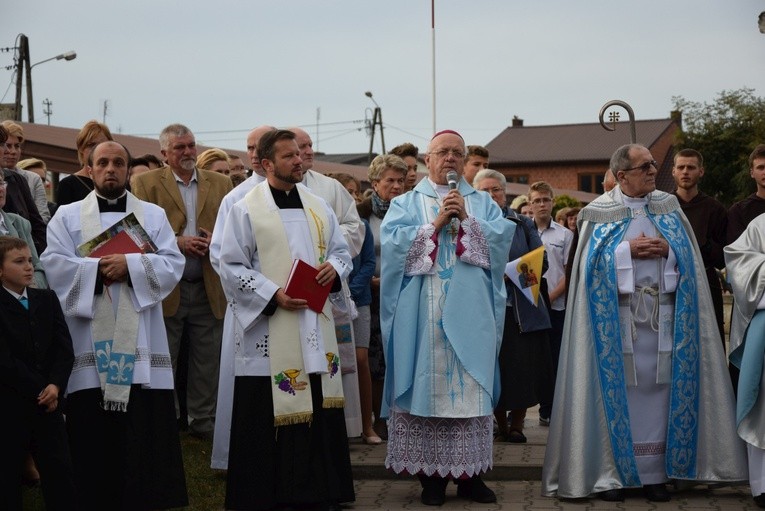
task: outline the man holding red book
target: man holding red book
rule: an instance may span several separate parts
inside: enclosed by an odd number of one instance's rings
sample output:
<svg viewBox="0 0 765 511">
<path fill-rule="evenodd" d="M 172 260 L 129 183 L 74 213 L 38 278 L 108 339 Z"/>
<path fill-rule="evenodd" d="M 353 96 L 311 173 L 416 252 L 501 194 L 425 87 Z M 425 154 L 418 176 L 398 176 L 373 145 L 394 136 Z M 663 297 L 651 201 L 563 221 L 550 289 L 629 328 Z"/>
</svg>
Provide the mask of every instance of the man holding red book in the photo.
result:
<svg viewBox="0 0 765 511">
<path fill-rule="evenodd" d="M 300 152 L 293 133 L 286 130 L 273 130 L 263 135 L 258 146 L 258 154 L 266 174 L 266 181 L 259 184 L 231 208 L 225 226 L 220 256 L 220 275 L 226 294 L 231 298 L 235 323 L 235 376 L 226 497 L 226 509 L 268 509 L 273 507 L 314 505 L 330 509 L 338 508 L 339 503 L 354 501 L 354 494 L 343 408 L 344 404 L 338 351 L 331 305 L 326 300 L 320 313 L 311 309 L 306 300 L 288 295 L 285 291 L 294 260 L 298 259 L 317 269 L 315 280 L 319 285 L 340 289 L 340 280 L 351 272 L 351 257 L 335 214 L 325 201 L 300 184 L 303 177 Z"/>
</svg>

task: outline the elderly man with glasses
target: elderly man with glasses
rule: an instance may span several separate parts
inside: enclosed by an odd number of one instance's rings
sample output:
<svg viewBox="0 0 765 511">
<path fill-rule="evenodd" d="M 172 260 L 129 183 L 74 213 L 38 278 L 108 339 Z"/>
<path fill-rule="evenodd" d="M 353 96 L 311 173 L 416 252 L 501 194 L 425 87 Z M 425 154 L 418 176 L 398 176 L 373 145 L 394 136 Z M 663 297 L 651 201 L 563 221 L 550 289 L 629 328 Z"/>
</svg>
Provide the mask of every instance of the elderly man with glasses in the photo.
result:
<svg viewBox="0 0 765 511">
<path fill-rule="evenodd" d="M 675 196 L 656 190 L 657 164 L 646 146 L 632 144 L 619 147 L 610 160 L 618 185 L 580 211 L 580 240 L 574 259 L 552 417 L 543 472 L 543 495 L 576 498 L 598 494 L 605 501 L 622 501 L 627 487 L 637 487 L 650 501 L 667 501 L 671 497 L 664 484 L 671 480 L 687 484 L 741 481 L 747 477 L 746 453 L 742 441 L 736 436 L 734 399 L 700 253 L 690 225 Z"/>
<path fill-rule="evenodd" d="M 380 315 L 387 363 L 382 415 L 388 418 L 388 451 L 385 465 L 396 473 L 418 474 L 423 488 L 420 500 L 427 505 L 443 505 L 449 478 L 456 481 L 460 497 L 483 503 L 496 502 L 496 495 L 482 481 L 481 474 L 492 467 L 492 415 L 499 396 L 499 374 L 497 360 L 505 314 L 506 296 L 503 274 L 515 226 L 504 218 L 500 209 L 489 196 L 474 189 L 462 178 L 466 152 L 464 140 L 457 132 L 447 130 L 438 133 L 431 139 L 425 161 L 429 175 L 420 181 L 411 192 L 393 198 L 380 228 L 382 253 Z"/>
</svg>

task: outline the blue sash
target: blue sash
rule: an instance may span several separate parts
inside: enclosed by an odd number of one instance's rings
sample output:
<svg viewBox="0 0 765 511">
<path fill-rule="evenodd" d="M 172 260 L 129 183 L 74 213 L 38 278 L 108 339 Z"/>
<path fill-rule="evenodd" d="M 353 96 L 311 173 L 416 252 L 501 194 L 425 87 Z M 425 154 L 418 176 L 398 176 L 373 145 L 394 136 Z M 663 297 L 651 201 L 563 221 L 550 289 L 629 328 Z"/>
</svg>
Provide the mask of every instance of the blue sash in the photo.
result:
<svg viewBox="0 0 765 511">
<path fill-rule="evenodd" d="M 617 305 L 619 301 L 615 264 L 615 250 L 627 231 L 631 217 L 613 222 L 595 224 L 588 248 L 585 270 L 586 287 L 602 395 L 615 465 L 624 485 L 628 487 L 641 486 L 633 450 L 621 342 L 621 335 Z M 647 216 L 669 243 L 677 258 L 680 277 L 677 286 L 674 319 L 672 366 L 672 377 L 666 451 L 666 471 L 670 478 L 695 479 L 698 417 L 698 392 L 699 350 L 698 305 L 693 247 L 677 213 L 652 214 L 646 206 Z"/>
</svg>

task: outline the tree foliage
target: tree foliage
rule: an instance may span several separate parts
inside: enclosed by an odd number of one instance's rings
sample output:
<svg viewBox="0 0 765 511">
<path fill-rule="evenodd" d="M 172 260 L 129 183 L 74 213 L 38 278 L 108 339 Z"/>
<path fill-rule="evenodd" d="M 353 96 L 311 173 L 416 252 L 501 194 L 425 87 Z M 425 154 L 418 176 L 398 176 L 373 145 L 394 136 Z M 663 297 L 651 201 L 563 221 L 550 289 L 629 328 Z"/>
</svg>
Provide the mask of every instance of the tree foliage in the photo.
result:
<svg viewBox="0 0 765 511">
<path fill-rule="evenodd" d="M 580 207 L 581 205 L 580 201 L 566 194 L 564 194 L 555 196 L 553 202 L 553 206 L 551 214 L 554 219 L 559 210 L 568 207 Z"/>
<path fill-rule="evenodd" d="M 738 90 L 721 91 L 712 103 L 703 103 L 687 100 L 680 96 L 673 97 L 674 110 L 682 112 L 683 126 L 675 141 L 677 149 L 692 148 L 700 151 L 704 158 L 705 175 L 702 180 L 700 187 L 704 192 L 715 197 L 727 206 L 753 192 L 755 188 L 753 181 L 749 175 L 748 156 L 757 144 L 765 142 L 765 98 L 755 96 L 754 89 L 742 88 Z"/>
</svg>

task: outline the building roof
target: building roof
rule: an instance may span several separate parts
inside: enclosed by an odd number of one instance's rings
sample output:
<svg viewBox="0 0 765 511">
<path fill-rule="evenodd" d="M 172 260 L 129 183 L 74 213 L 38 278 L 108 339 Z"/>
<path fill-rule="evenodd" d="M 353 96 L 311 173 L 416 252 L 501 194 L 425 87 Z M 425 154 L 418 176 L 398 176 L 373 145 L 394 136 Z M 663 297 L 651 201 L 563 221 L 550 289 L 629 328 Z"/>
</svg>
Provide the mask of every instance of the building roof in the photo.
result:
<svg viewBox="0 0 765 511">
<path fill-rule="evenodd" d="M 628 122 L 618 122 L 614 131 L 607 131 L 598 123 L 570 124 L 542 126 L 516 126 L 508 127 L 487 144 L 492 167 L 519 165 L 604 161 L 608 161 L 616 148 L 630 142 L 630 131 Z M 636 121 L 637 142 L 650 148 L 666 131 L 677 127 L 677 123 L 672 119 L 663 119 Z"/>
<path fill-rule="evenodd" d="M 369 157 L 369 153 L 347 153 L 335 154 L 315 153 L 314 158 L 315 159 L 332 163 L 340 163 L 352 165 L 360 165 L 367 166 L 370 160 Z M 372 158 L 376 157 L 379 153 L 372 153 Z"/>
<path fill-rule="evenodd" d="M 78 171 L 81 167 L 78 161 L 75 142 L 79 129 L 15 121 L 23 127 L 25 139 L 22 157 L 27 158 L 38 158 L 44 160 L 49 170 L 53 172 L 66 173 L 72 173 Z M 125 145 L 133 157 L 149 153 L 161 157 L 159 144 L 157 139 L 112 133 L 115 140 Z M 335 172 L 344 172 L 352 175 L 361 181 L 367 180 L 367 173 L 368 167 L 364 165 L 351 165 L 319 160 L 315 158 L 313 169 L 324 174 Z M 246 162 L 250 162 L 245 151 L 222 148 L 228 154 L 240 156 Z M 197 145 L 199 153 L 213 146 Z"/>
</svg>

